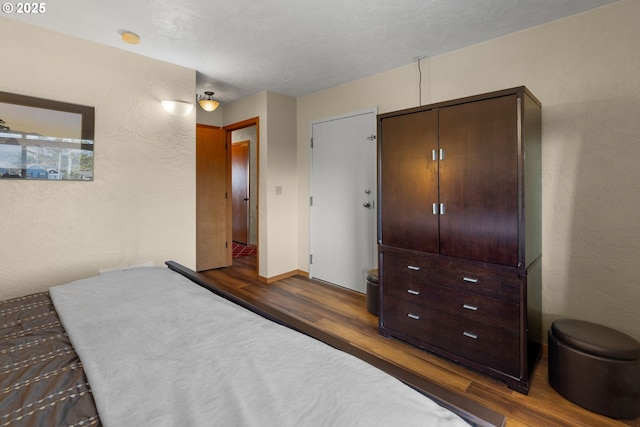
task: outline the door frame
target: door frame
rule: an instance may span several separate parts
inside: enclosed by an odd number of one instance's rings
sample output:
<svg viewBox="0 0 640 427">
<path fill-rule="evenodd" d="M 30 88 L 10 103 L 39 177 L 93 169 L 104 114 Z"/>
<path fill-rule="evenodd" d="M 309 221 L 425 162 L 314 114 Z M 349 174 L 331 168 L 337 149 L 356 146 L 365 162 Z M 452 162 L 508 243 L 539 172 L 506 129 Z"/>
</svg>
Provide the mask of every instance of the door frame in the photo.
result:
<svg viewBox="0 0 640 427">
<path fill-rule="evenodd" d="M 309 127 L 309 141 L 313 140 L 313 126 L 316 124 L 369 114 L 373 114 L 377 118 L 378 111 L 378 107 L 373 107 L 365 109 L 328 117 L 311 121 Z M 377 267 L 378 261 L 378 253 L 377 220 L 374 220 L 372 225 L 373 243 L 371 250 L 374 264 L 371 268 Z M 313 213 L 311 208 L 309 208 L 308 240 L 309 242 L 308 251 L 310 256 L 312 251 L 313 245 L 312 227 L 313 221 Z M 313 162 L 313 150 L 309 149 L 309 194 L 313 196 L 313 172 L 312 168 Z M 375 201 L 374 210 L 378 210 L 377 201 L 377 188 L 378 184 L 376 175 L 373 181 L 375 188 L 371 190 L 373 191 Z M 313 266 L 309 255 L 308 264 L 309 277 L 313 277 Z M 375 176 L 377 168 L 377 148 L 373 164 Z M 373 130 L 377 142 L 377 124 Z M 376 141 L 374 147 L 378 146 Z"/>
<path fill-rule="evenodd" d="M 259 117 L 255 117 L 221 127 L 225 132 L 226 143 L 231 149 L 232 141 L 232 132 L 238 130 L 249 127 L 255 126 L 256 130 L 256 182 L 254 183 L 256 190 L 256 201 L 257 219 L 256 224 L 257 254 L 256 271 L 259 271 L 261 247 L 260 243 L 260 213 L 260 188 L 259 184 L 260 174 L 260 146 Z M 228 157 L 229 185 L 229 194 L 231 194 L 231 156 Z M 232 235 L 232 226 L 231 215 L 233 215 L 233 211 L 230 211 L 230 217 L 228 223 L 229 231 L 229 235 Z M 253 185 L 249 180 L 249 186 Z"/>
</svg>

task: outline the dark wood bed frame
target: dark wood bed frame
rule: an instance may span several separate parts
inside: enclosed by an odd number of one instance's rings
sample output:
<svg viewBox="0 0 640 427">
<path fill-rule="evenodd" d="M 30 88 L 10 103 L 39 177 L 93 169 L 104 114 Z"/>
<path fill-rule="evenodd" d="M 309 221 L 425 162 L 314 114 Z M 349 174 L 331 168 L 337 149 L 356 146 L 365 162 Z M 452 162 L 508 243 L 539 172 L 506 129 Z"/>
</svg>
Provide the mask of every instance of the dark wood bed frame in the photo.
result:
<svg viewBox="0 0 640 427">
<path fill-rule="evenodd" d="M 258 303 L 250 303 L 211 284 L 204 276 L 173 261 L 166 261 L 168 268 L 186 277 L 195 283 L 220 296 L 270 320 L 321 341 L 331 346 L 354 356 L 397 378 L 444 407 L 456 413 L 472 425 L 479 426 L 504 427 L 506 422 L 504 416 L 451 391 L 429 380 L 392 363 L 367 352 L 338 337 L 319 330 L 306 323 L 272 307 Z"/>
</svg>

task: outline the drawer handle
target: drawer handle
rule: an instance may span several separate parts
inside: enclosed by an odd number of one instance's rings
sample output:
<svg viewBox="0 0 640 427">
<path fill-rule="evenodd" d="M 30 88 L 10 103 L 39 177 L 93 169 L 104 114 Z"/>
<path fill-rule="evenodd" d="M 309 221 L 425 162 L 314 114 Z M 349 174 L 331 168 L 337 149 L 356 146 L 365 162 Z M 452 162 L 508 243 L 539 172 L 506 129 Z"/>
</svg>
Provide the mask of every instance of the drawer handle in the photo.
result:
<svg viewBox="0 0 640 427">
<path fill-rule="evenodd" d="M 410 265 L 406 267 L 411 270 L 418 271 L 420 270 L 420 267 L 416 266 L 415 266 Z"/>
<path fill-rule="evenodd" d="M 420 293 L 420 291 L 409 289 L 407 292 L 412 295 L 419 295 Z"/>
<path fill-rule="evenodd" d="M 463 308 L 469 310 L 473 311 L 477 311 L 478 309 L 478 307 L 477 306 L 473 306 L 468 304 L 463 304 Z"/>
<path fill-rule="evenodd" d="M 421 319 L 419 315 L 414 315 L 416 314 L 409 313 L 407 316 L 412 319 L 417 320 Z"/>
<path fill-rule="evenodd" d="M 477 334 L 476 334 L 469 332 L 465 331 L 464 330 L 463 335 L 469 338 L 476 339 L 478 338 Z"/>
<path fill-rule="evenodd" d="M 476 278 L 467 277 L 463 277 L 463 281 L 474 283 L 477 283 L 478 281 L 478 279 Z"/>
</svg>

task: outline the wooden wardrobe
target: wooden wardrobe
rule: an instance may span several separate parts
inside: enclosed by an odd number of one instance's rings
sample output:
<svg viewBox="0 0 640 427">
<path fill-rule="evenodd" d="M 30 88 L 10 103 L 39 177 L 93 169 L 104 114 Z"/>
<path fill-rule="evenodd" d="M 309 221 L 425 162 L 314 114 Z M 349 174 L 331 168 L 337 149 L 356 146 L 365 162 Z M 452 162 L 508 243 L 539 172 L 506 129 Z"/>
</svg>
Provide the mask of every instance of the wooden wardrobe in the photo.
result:
<svg viewBox="0 0 640 427">
<path fill-rule="evenodd" d="M 502 380 L 512 389 L 528 394 L 530 374 L 541 352 L 541 104 L 524 86 L 501 91 L 378 115 L 378 219 L 380 294 L 379 331 L 385 336 L 398 338 Z"/>
</svg>

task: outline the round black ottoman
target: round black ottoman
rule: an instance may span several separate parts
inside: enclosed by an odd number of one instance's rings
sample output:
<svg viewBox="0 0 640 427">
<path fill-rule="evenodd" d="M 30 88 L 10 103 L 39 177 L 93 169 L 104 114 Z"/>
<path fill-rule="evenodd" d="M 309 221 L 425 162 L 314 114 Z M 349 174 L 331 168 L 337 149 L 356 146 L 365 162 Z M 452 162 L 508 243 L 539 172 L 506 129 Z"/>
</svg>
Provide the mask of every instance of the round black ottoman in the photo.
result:
<svg viewBox="0 0 640 427">
<path fill-rule="evenodd" d="M 371 314 L 378 315 L 379 307 L 379 286 L 378 269 L 369 269 L 366 274 L 366 280 L 367 288 L 366 293 L 367 309 Z"/>
<path fill-rule="evenodd" d="M 613 329 L 594 323 L 570 319 L 555 320 L 548 333 L 548 375 L 550 385 L 560 394 L 569 400 L 587 409 L 613 418 L 624 419 L 633 419 L 640 416 L 640 343 L 631 337 Z"/>
</svg>

